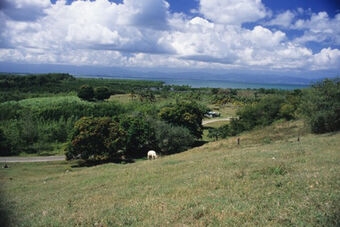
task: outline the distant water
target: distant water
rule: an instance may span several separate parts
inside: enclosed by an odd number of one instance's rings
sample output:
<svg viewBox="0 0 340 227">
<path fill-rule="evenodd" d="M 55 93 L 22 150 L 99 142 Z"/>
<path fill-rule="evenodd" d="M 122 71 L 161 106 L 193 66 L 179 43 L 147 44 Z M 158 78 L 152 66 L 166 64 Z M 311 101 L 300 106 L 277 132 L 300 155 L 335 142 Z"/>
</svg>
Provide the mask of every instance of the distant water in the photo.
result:
<svg viewBox="0 0 340 227">
<path fill-rule="evenodd" d="M 263 88 L 268 89 L 272 88 L 285 90 L 289 90 L 300 89 L 309 87 L 308 85 L 304 85 L 276 84 L 245 83 L 241 82 L 231 82 L 223 80 L 207 80 L 187 79 L 162 79 L 166 84 L 171 85 L 188 85 L 194 88 L 200 88 L 204 87 L 215 88 L 239 88 L 243 89 L 252 88 L 250 89 L 257 88 Z"/>
<path fill-rule="evenodd" d="M 269 89 L 273 88 L 277 89 L 288 90 L 300 89 L 310 87 L 307 85 L 283 84 L 276 84 L 254 83 L 236 82 L 232 82 L 224 80 L 210 80 L 191 78 L 182 79 L 176 78 L 162 78 L 146 77 L 138 76 L 140 77 L 122 76 L 83 76 L 83 75 L 79 77 L 103 78 L 122 79 L 140 80 L 159 81 L 163 81 L 167 85 L 187 85 L 193 88 L 207 88 L 205 87 L 214 88 L 237 88 L 246 89 L 248 88 L 253 89 L 262 88 Z"/>
</svg>

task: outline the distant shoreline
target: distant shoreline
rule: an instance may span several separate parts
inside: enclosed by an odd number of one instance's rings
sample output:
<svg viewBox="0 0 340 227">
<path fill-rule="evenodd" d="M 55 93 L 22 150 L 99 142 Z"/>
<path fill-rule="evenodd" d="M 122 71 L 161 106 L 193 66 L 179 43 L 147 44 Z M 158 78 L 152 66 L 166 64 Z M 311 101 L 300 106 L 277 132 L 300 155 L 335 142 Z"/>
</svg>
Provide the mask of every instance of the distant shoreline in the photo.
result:
<svg viewBox="0 0 340 227">
<path fill-rule="evenodd" d="M 261 88 L 270 89 L 275 89 L 290 90 L 308 88 L 310 85 L 296 84 L 292 84 L 258 83 L 235 82 L 224 80 L 220 80 L 212 79 L 214 80 L 209 80 L 194 78 L 183 79 L 173 78 L 175 79 L 169 78 L 164 78 L 156 77 L 158 78 L 144 77 L 118 76 L 112 76 L 90 75 L 74 75 L 75 77 L 84 78 L 93 78 L 116 79 L 140 80 L 151 81 L 161 81 L 168 85 L 185 85 L 189 86 L 193 88 L 230 88 L 237 89 L 235 88 L 244 89 L 257 89 Z"/>
</svg>

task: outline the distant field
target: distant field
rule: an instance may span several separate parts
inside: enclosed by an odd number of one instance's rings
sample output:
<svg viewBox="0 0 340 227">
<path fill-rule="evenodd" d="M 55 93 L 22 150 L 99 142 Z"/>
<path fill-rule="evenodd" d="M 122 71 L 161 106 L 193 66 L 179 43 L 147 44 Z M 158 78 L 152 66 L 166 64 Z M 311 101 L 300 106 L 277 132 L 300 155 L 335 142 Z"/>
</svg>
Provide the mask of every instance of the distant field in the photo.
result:
<svg viewBox="0 0 340 227">
<path fill-rule="evenodd" d="M 91 167 L 71 167 L 77 163 L 62 162 L 27 164 L 13 164 L 7 169 L 0 168 L 1 204 L 2 225 L 9 223 L 14 226 L 130 226 L 275 226 L 340 226 L 340 151 L 340 133 L 317 135 L 307 134 L 302 122 L 281 122 L 262 130 L 258 130 L 240 135 L 241 145 L 236 145 L 236 138 L 214 142 L 182 153 L 161 158 L 154 161 L 143 160 L 130 164 L 107 164 Z M 302 135 L 300 143 L 296 141 L 297 135 Z"/>
</svg>

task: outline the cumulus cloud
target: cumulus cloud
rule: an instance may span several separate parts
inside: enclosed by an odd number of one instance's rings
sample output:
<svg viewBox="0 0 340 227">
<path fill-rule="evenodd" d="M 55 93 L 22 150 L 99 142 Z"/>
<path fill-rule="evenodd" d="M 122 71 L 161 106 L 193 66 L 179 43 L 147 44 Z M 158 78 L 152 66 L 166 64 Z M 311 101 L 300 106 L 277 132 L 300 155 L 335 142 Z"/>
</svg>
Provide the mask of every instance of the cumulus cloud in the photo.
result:
<svg viewBox="0 0 340 227">
<path fill-rule="evenodd" d="M 273 25 L 280 26 L 286 28 L 290 27 L 293 22 L 295 15 L 292 11 L 288 10 L 275 16 L 275 18 L 274 18 L 267 23 L 269 25 Z"/>
<path fill-rule="evenodd" d="M 265 17 L 267 15 L 265 7 L 260 0 L 200 0 L 200 7 L 199 12 L 207 18 L 211 20 L 216 23 L 227 24 L 241 24 L 245 22 L 254 22 Z"/>
<path fill-rule="evenodd" d="M 315 53 L 303 44 L 315 37 L 322 36 L 321 40 L 337 43 L 339 38 L 339 15 L 332 19 L 325 13 L 313 14 L 309 20 L 299 20 L 294 23 L 296 13 L 289 11 L 278 14 L 265 23 L 249 28 L 242 27 L 242 23 L 253 22 L 268 17 L 268 11 L 260 0 L 200 0 L 199 16 L 191 17 L 182 13 L 170 13 L 168 1 L 162 0 L 125 0 L 120 4 L 114 3 L 107 0 L 87 1 L 76 1 L 68 5 L 65 1 L 58 1 L 54 4 L 44 0 L 7 0 L 1 2 L 0 11 L 0 61 L 84 65 L 161 67 L 210 67 L 233 68 L 292 69 L 326 69 L 339 67 L 339 50 L 333 47 L 322 49 L 319 53 Z M 300 29 L 306 32 L 303 36 L 293 40 L 284 32 L 272 27 L 273 25 L 288 28 Z M 14 17 L 9 12 L 19 10 L 23 12 L 30 12 L 31 7 L 40 11 L 34 18 Z M 305 12 L 300 8 L 301 13 Z"/>
<path fill-rule="evenodd" d="M 315 69 L 319 69 L 340 68 L 340 50 L 336 49 L 327 48 L 323 48 L 319 53 L 314 55 L 313 58 L 313 63 L 314 63 L 312 67 Z"/>
<path fill-rule="evenodd" d="M 296 21 L 296 22 L 292 28 L 304 31 L 304 35 L 296 39 L 297 42 L 303 43 L 312 41 L 317 42 L 322 42 L 324 43 L 340 45 L 340 13 L 334 16 L 334 18 L 330 18 L 326 12 L 320 12 L 316 14 L 312 14 L 311 18 L 306 20 L 301 19 Z"/>
</svg>

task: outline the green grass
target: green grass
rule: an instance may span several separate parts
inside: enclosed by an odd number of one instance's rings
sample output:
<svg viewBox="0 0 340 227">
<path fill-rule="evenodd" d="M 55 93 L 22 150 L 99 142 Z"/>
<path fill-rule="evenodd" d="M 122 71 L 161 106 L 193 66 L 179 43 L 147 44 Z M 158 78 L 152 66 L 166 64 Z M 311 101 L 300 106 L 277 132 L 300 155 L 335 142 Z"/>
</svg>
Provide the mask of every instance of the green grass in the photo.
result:
<svg viewBox="0 0 340 227">
<path fill-rule="evenodd" d="M 130 94 L 117 94 L 115 95 L 111 95 L 111 97 L 107 100 L 110 101 L 116 101 L 120 103 L 129 103 L 133 101 L 134 100 L 137 100 L 137 96 L 136 98 L 135 96 L 133 100 L 131 96 Z"/>
<path fill-rule="evenodd" d="M 37 108 L 43 107 L 51 105 L 58 105 L 66 103 L 70 103 L 74 102 L 75 103 L 81 102 L 85 102 L 87 101 L 82 101 L 79 97 L 75 96 L 55 96 L 53 97 L 48 97 L 34 98 L 26 99 L 18 101 L 18 104 L 24 107 Z"/>
<path fill-rule="evenodd" d="M 238 107 L 232 104 L 220 105 L 222 106 L 210 104 L 207 106 L 214 111 L 218 112 L 222 115 L 218 118 L 235 117 L 236 117 L 236 114 Z"/>
<path fill-rule="evenodd" d="M 223 126 L 229 123 L 229 121 L 215 121 L 217 122 L 212 122 L 204 125 L 205 127 L 209 127 L 216 128 Z"/>
<path fill-rule="evenodd" d="M 141 161 L 131 164 L 106 164 L 92 167 L 72 168 L 73 162 L 11 164 L 9 169 L 0 169 L 0 181 L 2 197 L 2 213 L 13 226 L 72 226 L 76 225 L 89 226 L 185 226 L 336 226 L 340 224 L 340 151 L 340 133 L 313 135 L 307 133 L 301 122 L 281 122 L 269 127 L 240 135 L 241 145 L 236 144 L 235 138 L 214 142 L 179 154 L 163 157 L 154 161 Z M 302 135 L 300 143 L 296 141 L 296 134 Z M 271 142 L 262 142 L 267 137 Z"/>
</svg>

